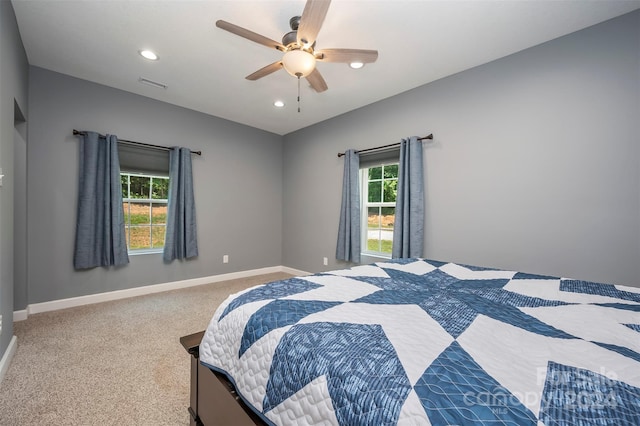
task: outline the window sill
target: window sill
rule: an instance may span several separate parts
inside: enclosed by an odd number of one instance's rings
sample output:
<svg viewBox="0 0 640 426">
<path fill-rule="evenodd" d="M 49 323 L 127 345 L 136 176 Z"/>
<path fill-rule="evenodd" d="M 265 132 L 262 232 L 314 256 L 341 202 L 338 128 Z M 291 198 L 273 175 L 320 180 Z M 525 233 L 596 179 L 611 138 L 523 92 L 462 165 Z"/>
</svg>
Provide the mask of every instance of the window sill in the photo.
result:
<svg viewBox="0 0 640 426">
<path fill-rule="evenodd" d="M 391 255 L 386 256 L 381 254 L 365 253 L 361 253 L 361 263 L 366 263 L 391 260 L 392 259 Z"/>
<path fill-rule="evenodd" d="M 133 256 L 142 255 L 157 254 L 161 254 L 163 253 L 163 249 L 142 249 L 138 250 L 133 250 L 128 252 L 128 255 Z"/>
</svg>

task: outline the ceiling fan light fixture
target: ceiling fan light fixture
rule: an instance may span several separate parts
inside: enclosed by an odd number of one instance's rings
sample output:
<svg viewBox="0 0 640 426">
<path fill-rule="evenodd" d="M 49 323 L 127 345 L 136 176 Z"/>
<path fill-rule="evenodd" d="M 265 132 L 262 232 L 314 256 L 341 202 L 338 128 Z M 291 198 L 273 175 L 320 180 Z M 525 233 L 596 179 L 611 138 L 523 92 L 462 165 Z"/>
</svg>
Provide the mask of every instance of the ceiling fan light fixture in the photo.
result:
<svg viewBox="0 0 640 426">
<path fill-rule="evenodd" d="M 281 100 L 276 100 L 273 105 L 277 108 L 283 108 L 285 105 L 285 103 Z"/>
<path fill-rule="evenodd" d="M 364 65 L 364 63 L 360 61 L 354 61 L 349 63 L 349 67 L 353 69 L 359 69 L 363 67 Z"/>
<path fill-rule="evenodd" d="M 283 66 L 290 75 L 297 77 L 306 77 L 315 69 L 316 59 L 314 55 L 304 50 L 290 50 L 285 53 L 282 60 Z"/>
</svg>

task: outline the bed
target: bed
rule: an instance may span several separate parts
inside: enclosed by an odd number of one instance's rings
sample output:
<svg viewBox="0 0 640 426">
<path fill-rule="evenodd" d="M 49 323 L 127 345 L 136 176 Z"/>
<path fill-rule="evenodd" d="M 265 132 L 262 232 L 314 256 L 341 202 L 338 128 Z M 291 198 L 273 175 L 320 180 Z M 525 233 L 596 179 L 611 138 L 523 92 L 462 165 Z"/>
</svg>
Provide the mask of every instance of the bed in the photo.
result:
<svg viewBox="0 0 640 426">
<path fill-rule="evenodd" d="M 218 307 L 206 331 L 191 336 L 192 375 L 191 424 L 344 425 L 455 425 L 478 424 L 521 425 L 640 425 L 640 288 L 619 286 L 422 259 L 401 259 L 273 282 L 232 295 Z"/>
</svg>

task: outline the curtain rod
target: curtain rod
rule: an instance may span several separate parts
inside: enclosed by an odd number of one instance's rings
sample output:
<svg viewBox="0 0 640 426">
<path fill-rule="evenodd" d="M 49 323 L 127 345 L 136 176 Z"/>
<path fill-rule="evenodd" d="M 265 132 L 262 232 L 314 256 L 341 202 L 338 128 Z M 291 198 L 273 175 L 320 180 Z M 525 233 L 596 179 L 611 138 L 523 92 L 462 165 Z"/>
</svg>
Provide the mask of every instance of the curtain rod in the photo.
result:
<svg viewBox="0 0 640 426">
<path fill-rule="evenodd" d="M 391 147 L 398 146 L 400 145 L 399 141 L 398 143 L 395 143 L 377 147 L 359 150 L 355 151 L 357 153 L 372 151 Z M 428 136 L 417 138 L 421 141 L 427 139 L 433 139 L 433 134 L 426 135 Z M 337 156 L 340 157 L 344 156 L 345 154 L 343 151 L 342 153 L 338 153 Z"/>
<path fill-rule="evenodd" d="M 171 150 L 172 148 L 164 146 L 134 141 L 127 140 L 118 138 L 118 142 L 122 142 L 126 144 L 138 145 L 161 150 Z M 73 131 L 73 135 L 87 135 L 87 131 L 79 131 L 75 129 Z M 191 151 L 192 154 L 200 155 L 203 153 L 200 151 Z M 99 136 L 104 138 L 105 136 L 99 133 Z"/>
</svg>

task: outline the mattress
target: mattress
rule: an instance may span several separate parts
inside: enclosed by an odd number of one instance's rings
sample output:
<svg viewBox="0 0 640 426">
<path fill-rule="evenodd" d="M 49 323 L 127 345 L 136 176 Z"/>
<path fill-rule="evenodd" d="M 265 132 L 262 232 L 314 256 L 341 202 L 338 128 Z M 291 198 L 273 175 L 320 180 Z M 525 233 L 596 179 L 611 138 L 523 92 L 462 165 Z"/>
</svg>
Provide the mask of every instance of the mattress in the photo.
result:
<svg viewBox="0 0 640 426">
<path fill-rule="evenodd" d="M 271 425 L 441 425 L 486 424 L 511 425 L 640 425 L 640 289 L 421 259 L 402 259 L 294 278 L 258 286 L 228 297 L 216 310 L 200 346 L 201 363 L 228 376 L 244 401 Z"/>
</svg>

